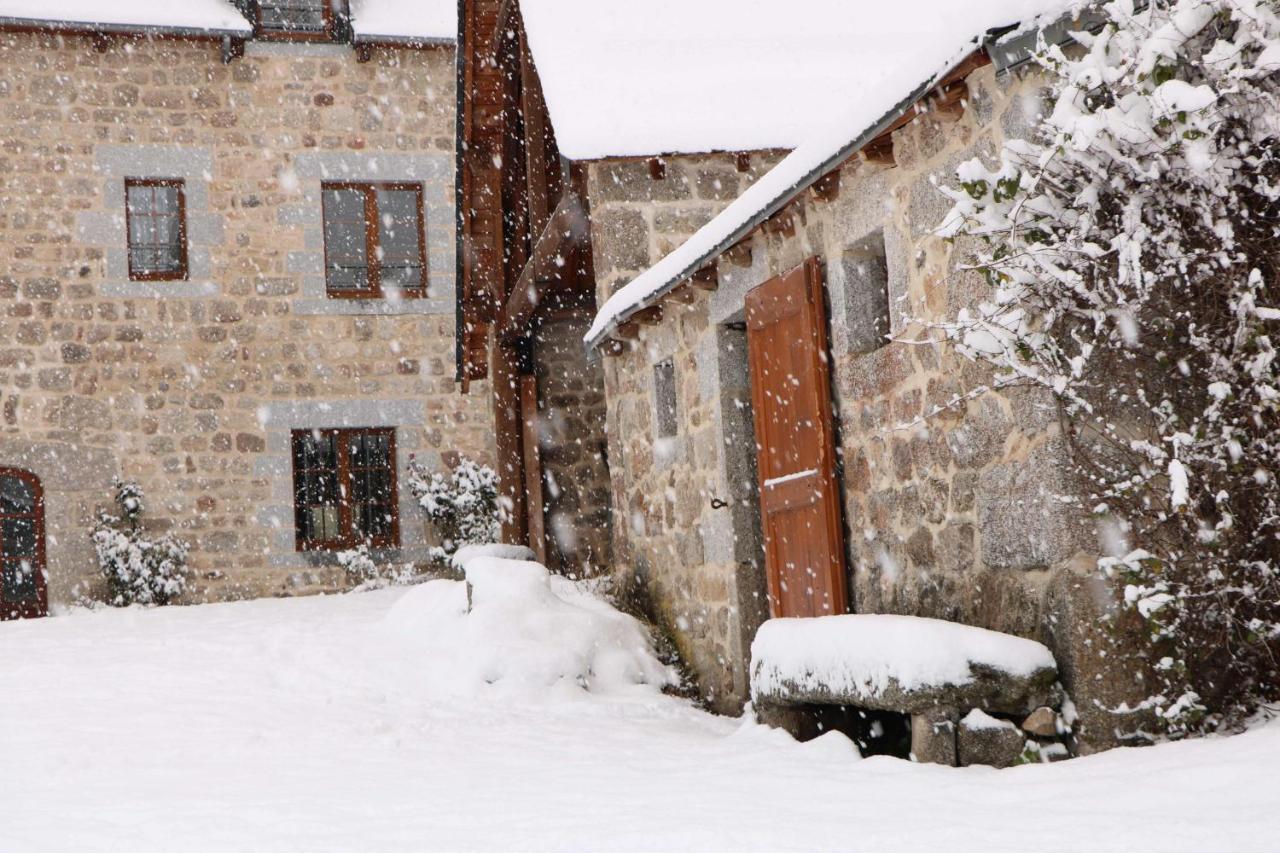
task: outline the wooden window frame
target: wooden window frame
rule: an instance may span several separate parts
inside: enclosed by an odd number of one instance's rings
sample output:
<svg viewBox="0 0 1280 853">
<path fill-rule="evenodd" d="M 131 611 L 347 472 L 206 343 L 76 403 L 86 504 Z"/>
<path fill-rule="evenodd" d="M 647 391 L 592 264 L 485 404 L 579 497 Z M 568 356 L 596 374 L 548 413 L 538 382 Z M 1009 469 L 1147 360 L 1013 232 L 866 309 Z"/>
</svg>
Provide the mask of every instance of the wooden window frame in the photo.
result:
<svg viewBox="0 0 1280 853">
<path fill-rule="evenodd" d="M 134 281 L 146 282 L 165 281 L 184 281 L 188 279 L 189 269 L 188 234 L 184 179 L 156 178 L 125 178 L 126 249 L 128 257 L 129 280 Z M 169 187 L 177 190 L 180 256 L 180 269 L 171 271 L 139 270 L 135 268 L 131 226 L 133 215 L 130 209 L 129 198 L 129 190 L 135 187 Z"/>
<path fill-rule="evenodd" d="M 295 513 L 295 546 L 297 551 L 304 552 L 349 550 L 363 544 L 371 548 L 398 548 L 400 543 L 396 435 L 395 427 L 296 429 L 291 432 L 290 454 L 293 471 L 293 501 Z M 306 507 L 299 503 L 299 472 L 296 462 L 298 442 L 317 433 L 337 435 L 337 486 L 339 493 L 339 528 L 342 534 L 338 539 L 323 541 L 309 541 L 304 536 L 303 514 Z M 388 439 L 388 461 L 391 521 L 388 533 L 379 537 L 363 537 L 355 531 L 351 483 L 350 438 L 356 435 L 386 435 Z"/>
<path fill-rule="evenodd" d="M 324 29 L 320 31 L 269 29 L 263 26 L 263 0 L 255 0 L 255 37 L 261 40 L 291 42 L 333 42 L 335 38 L 335 18 L 332 0 L 322 0 L 322 12 L 324 20 Z"/>
<path fill-rule="evenodd" d="M 321 186 L 322 220 L 322 238 L 324 242 L 325 284 L 326 296 L 335 299 L 380 299 L 385 297 L 381 284 L 381 261 L 378 257 L 379 239 L 379 215 L 377 205 L 377 190 L 410 191 L 416 194 L 418 249 L 421 272 L 419 287 L 405 288 L 401 291 L 403 298 L 426 298 L 429 289 L 424 188 L 420 182 L 336 181 L 324 181 Z M 364 196 L 366 259 L 368 263 L 368 286 L 361 290 L 336 290 L 329 287 L 330 261 L 330 250 L 327 231 L 328 215 L 325 197 L 329 190 L 360 191 Z"/>
</svg>

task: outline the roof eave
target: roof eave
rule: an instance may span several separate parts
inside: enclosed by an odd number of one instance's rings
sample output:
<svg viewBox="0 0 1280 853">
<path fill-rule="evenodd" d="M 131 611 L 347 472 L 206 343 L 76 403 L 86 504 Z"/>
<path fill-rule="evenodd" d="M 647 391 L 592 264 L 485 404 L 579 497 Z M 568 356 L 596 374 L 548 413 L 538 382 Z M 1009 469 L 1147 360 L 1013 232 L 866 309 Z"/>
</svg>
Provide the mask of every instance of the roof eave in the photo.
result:
<svg viewBox="0 0 1280 853">
<path fill-rule="evenodd" d="M 685 280 L 748 236 L 761 224 L 784 208 L 799 195 L 825 175 L 842 164 L 882 133 L 904 112 L 927 95 L 940 79 L 968 58 L 970 52 L 948 69 L 927 79 L 861 134 L 808 172 L 727 236 L 667 280 L 649 296 L 622 312 L 602 330 L 585 341 L 588 351 L 593 352 L 623 323 L 640 311 L 655 306 Z"/>
<path fill-rule="evenodd" d="M 247 25 L 242 29 L 186 27 L 160 25 L 105 23 L 10 17 L 0 17 L 0 31 L 15 32 L 47 32 L 51 34 L 65 34 L 138 36 L 159 35 L 173 37 L 217 40 L 225 37 L 246 38 L 252 35 L 252 28 Z"/>
<path fill-rule="evenodd" d="M 446 36 L 413 36 L 367 33 L 354 33 L 352 37 L 352 45 L 367 45 L 373 47 L 394 47 L 415 48 L 438 47 L 455 47 L 458 43 L 458 38 Z"/>
</svg>

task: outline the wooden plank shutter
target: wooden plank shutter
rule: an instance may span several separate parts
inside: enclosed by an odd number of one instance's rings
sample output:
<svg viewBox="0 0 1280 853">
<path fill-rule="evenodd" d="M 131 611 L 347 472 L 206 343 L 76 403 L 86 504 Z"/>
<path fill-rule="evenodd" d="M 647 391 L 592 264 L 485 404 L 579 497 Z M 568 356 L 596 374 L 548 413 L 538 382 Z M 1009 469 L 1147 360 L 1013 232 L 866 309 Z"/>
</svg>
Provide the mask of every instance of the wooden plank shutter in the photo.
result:
<svg viewBox="0 0 1280 853">
<path fill-rule="evenodd" d="M 847 606 L 843 529 L 837 479 L 821 263 L 815 257 L 793 271 L 762 284 L 746 295 L 746 313 L 749 362 L 757 446 L 760 500 L 771 612 L 773 616 L 816 616 L 845 612 Z"/>
</svg>

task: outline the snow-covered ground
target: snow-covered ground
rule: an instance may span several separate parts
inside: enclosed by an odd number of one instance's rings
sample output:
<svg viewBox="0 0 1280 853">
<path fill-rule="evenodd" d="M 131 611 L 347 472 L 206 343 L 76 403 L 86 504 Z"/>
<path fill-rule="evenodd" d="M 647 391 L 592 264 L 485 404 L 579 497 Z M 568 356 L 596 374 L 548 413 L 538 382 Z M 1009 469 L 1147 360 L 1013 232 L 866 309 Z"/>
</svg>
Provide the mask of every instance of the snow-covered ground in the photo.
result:
<svg viewBox="0 0 1280 853">
<path fill-rule="evenodd" d="M 1253 851 L 1280 846 L 1275 770 L 1280 764 L 1280 726 L 1272 725 L 1238 737 L 1121 751 L 1050 766 L 958 770 L 882 758 L 858 760 L 850 743 L 833 734 L 803 746 L 775 731 L 709 715 L 645 687 L 593 696 L 569 688 L 514 702 L 447 682 L 458 666 L 418 632 L 431 595 L 456 599 L 457 592 L 440 585 L 337 596 L 148 610 L 82 612 L 38 621 L 0 624 L 0 851 L 232 851 L 700 850 Z"/>
</svg>

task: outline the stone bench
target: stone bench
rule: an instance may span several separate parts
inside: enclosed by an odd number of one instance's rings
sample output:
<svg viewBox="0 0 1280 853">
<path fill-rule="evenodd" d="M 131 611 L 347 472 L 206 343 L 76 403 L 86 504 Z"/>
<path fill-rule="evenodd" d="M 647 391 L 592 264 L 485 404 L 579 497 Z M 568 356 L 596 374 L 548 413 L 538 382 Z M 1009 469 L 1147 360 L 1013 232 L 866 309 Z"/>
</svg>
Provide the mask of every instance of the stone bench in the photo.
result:
<svg viewBox="0 0 1280 853">
<path fill-rule="evenodd" d="M 775 619 L 764 622 L 752 646 L 751 688 L 754 705 L 763 720 L 780 719 L 788 709 L 803 705 L 838 706 L 911 715 L 911 752 L 917 760 L 954 765 L 976 763 L 1006 765 L 1022 754 L 1027 736 L 1014 722 L 990 716 L 996 714 L 1023 720 L 1056 702 L 1058 673 L 1052 654 L 1040 643 L 984 629 L 923 617 L 859 614 L 800 619 Z"/>
</svg>

